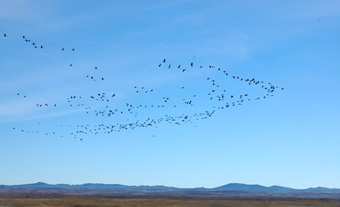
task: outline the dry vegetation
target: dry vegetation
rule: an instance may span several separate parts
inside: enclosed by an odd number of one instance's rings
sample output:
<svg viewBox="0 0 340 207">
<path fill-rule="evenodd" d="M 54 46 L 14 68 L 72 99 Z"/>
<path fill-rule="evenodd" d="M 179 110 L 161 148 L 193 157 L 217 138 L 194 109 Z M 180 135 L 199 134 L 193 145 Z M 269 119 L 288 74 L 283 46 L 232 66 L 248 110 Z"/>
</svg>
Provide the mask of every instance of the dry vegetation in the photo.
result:
<svg viewBox="0 0 340 207">
<path fill-rule="evenodd" d="M 113 198 L 89 196 L 57 196 L 41 197 L 37 196 L 33 197 L 17 196 L 6 196 L 4 197 L 0 197 L 0 206 L 23 207 L 77 207 L 149 207 L 153 206 L 178 207 L 232 207 L 260 206 L 258 207 L 281 206 L 285 206 L 289 207 L 298 206 L 340 206 L 340 200 L 331 199 L 327 200 L 307 199 L 279 199 L 281 200 L 273 199 L 272 200 L 266 199 L 259 200 L 257 199 L 230 199 L 194 198 L 121 198 Z"/>
</svg>

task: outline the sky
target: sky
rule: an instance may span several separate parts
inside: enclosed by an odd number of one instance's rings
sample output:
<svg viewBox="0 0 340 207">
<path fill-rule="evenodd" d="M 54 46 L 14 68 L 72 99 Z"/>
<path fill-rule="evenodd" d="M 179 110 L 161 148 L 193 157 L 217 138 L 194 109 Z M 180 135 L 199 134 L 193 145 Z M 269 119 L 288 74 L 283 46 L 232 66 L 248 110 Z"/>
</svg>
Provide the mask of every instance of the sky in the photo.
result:
<svg viewBox="0 0 340 207">
<path fill-rule="evenodd" d="M 179 187 L 215 187 L 230 183 L 258 184 L 267 186 L 276 185 L 296 188 L 323 187 L 340 188 L 340 83 L 340 2 L 335 0 L 261 0 L 226 1 L 180 0 L 165 1 L 149 0 L 138 1 L 42 0 L 0 0 L 0 183 L 9 185 L 39 182 L 76 184 L 89 183 L 115 183 L 127 185 L 163 185 Z M 102 125 L 109 126 L 148 121 L 163 120 L 151 126 L 123 129 L 104 134 Z M 253 79 L 278 88 L 263 99 L 266 94 L 259 85 L 248 85 L 245 79 Z M 200 113 L 206 114 L 177 124 L 167 122 L 165 117 L 191 117 Z M 99 133 L 82 133 L 85 127 L 92 130 L 102 128 Z M 239 95 L 247 95 L 250 101 L 236 102 Z M 209 94 L 223 94 L 227 97 L 221 101 Z M 115 115 L 107 116 L 109 109 L 117 109 Z M 130 114 L 126 109 L 129 104 L 134 105 Z M 101 101 L 104 92 L 105 100 Z"/>
</svg>

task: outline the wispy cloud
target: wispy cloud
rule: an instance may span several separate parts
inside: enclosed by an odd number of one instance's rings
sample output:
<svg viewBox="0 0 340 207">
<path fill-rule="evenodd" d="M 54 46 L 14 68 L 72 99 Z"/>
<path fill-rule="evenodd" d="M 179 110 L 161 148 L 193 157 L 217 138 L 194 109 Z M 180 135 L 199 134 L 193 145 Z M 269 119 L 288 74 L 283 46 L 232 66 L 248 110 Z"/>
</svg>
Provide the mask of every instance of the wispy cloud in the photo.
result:
<svg viewBox="0 0 340 207">
<path fill-rule="evenodd" d="M 31 12 L 35 12 L 33 10 L 32 4 L 35 4 L 32 2 L 30 3 L 29 1 L 25 0 L 2 0 L 0 6 L 0 18 L 9 19 L 21 20 Z"/>
</svg>

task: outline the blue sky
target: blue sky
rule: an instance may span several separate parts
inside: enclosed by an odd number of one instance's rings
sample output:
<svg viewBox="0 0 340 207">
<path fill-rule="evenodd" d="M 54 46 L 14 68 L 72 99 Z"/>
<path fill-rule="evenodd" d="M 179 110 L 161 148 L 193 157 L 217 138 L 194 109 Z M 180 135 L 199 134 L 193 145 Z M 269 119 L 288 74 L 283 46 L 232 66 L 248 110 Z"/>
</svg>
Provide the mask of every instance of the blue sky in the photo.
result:
<svg viewBox="0 0 340 207">
<path fill-rule="evenodd" d="M 339 90 L 340 66 L 340 1 L 185 1 L 47 1 L 1 0 L 0 13 L 0 184 L 14 184 L 38 182 L 79 184 L 84 183 L 117 183 L 129 185 L 164 185 L 182 187 L 214 187 L 233 182 L 303 188 L 319 186 L 340 188 L 340 114 L 339 110 L 340 98 Z M 88 125 L 127 123 L 131 121 L 162 118 L 167 114 L 173 116 L 198 113 L 206 111 L 216 111 L 210 118 L 179 125 L 170 124 L 164 121 L 155 126 L 111 133 L 75 137 L 69 134 L 77 130 L 76 125 Z M 274 96 L 222 110 L 215 108 L 220 102 L 207 98 L 212 86 L 206 78 L 214 79 L 230 95 L 248 94 L 252 100 L 264 93 L 259 87 L 250 86 L 216 71 L 218 67 L 233 75 L 263 81 L 285 89 L 276 91 Z M 95 116 L 95 111 L 105 110 L 106 103 L 89 99 L 92 94 L 104 93 L 117 95 L 110 103 L 110 107 L 124 110 L 126 103 L 146 105 L 150 107 L 136 110 L 138 117 L 126 113 L 109 117 Z M 163 97 L 169 97 L 169 104 L 178 106 L 158 109 L 149 106 L 163 103 Z M 84 97 L 70 108 L 67 100 L 70 96 Z M 134 86 L 148 90 L 154 89 L 152 93 L 136 94 Z M 178 64 L 187 69 L 185 73 L 175 69 Z M 44 49 L 35 49 L 32 43 L 43 45 Z M 187 106 L 184 101 L 194 100 L 193 106 Z M 49 107 L 36 107 L 37 103 L 41 104 L 48 103 Z M 98 80 L 93 82 L 86 75 L 95 76 Z M 85 106 L 92 107 L 90 113 L 86 114 Z M 157 67 L 166 57 L 167 63 Z M 40 133 L 20 132 L 21 129 Z M 32 42 L 24 42 L 23 35 Z M 215 66 L 215 70 L 209 69 L 209 65 Z M 172 69 L 167 69 L 168 64 L 172 64 Z M 189 67 L 193 61 L 195 68 Z"/>
</svg>

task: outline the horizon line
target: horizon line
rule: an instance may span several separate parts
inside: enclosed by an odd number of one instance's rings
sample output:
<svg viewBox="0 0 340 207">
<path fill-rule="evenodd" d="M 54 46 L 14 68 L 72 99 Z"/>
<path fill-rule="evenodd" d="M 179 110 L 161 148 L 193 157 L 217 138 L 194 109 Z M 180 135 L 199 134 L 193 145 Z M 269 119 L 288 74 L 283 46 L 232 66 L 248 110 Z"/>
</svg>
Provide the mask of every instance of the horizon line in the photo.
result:
<svg viewBox="0 0 340 207">
<path fill-rule="evenodd" d="M 330 187 L 318 186 L 314 187 L 300 188 L 296 188 L 279 185 L 270 185 L 270 186 L 258 184 L 240 183 L 235 182 L 233 183 L 229 183 L 221 185 L 214 187 L 202 187 L 204 186 L 196 187 L 180 187 L 164 185 L 159 185 L 161 184 L 155 185 L 131 185 L 115 183 L 100 183 L 92 182 L 94 183 L 89 182 L 89 183 L 76 184 L 60 183 L 52 184 L 47 182 L 39 181 L 37 182 L 21 184 L 0 184 L 0 186 L 15 186 L 26 185 L 37 184 L 42 183 L 40 184 L 55 185 L 68 185 L 72 186 L 92 184 L 109 185 L 118 185 L 134 187 L 141 187 L 146 186 L 151 187 L 155 187 L 159 186 L 172 188 L 187 189 L 203 188 L 208 189 L 213 189 L 232 184 L 237 184 L 249 186 L 255 185 L 269 188 L 272 187 L 280 187 L 293 189 L 298 190 L 303 190 L 317 188 L 340 189 L 340 187 L 334 187 L 336 188 Z"/>
</svg>

